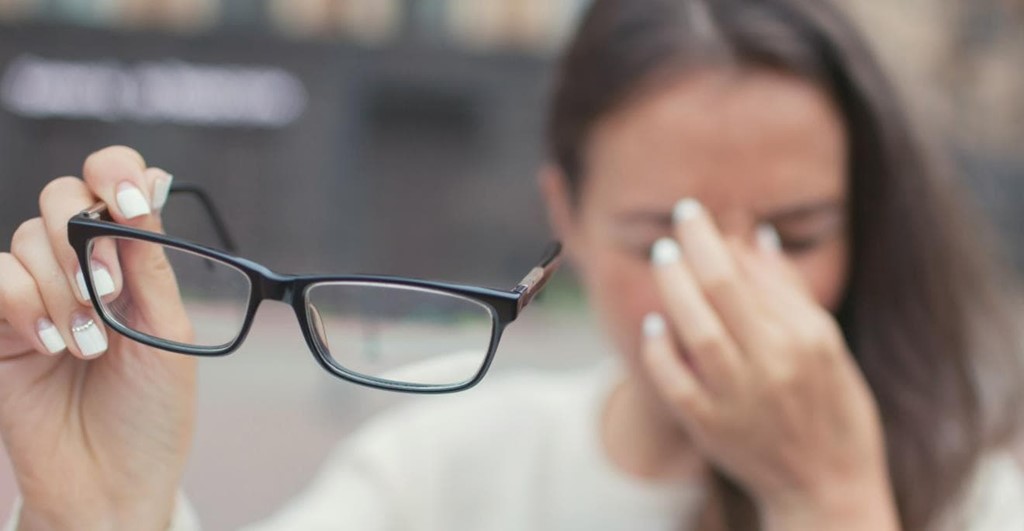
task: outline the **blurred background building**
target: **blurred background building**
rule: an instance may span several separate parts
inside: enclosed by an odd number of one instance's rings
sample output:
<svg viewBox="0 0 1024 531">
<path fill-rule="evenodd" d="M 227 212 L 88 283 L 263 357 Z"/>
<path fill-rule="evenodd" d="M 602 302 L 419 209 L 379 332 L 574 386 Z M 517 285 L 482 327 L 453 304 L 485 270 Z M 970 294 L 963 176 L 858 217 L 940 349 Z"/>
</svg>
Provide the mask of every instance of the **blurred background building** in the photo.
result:
<svg viewBox="0 0 1024 531">
<path fill-rule="evenodd" d="M 587 0 L 0 0 L 0 240 L 7 242 L 19 222 L 37 214 L 36 197 L 43 184 L 59 175 L 79 174 L 83 157 L 106 144 L 129 144 L 182 181 L 202 184 L 214 195 L 247 255 L 279 271 L 392 273 L 511 287 L 533 262 L 548 236 L 533 176 L 542 160 L 543 121 L 552 64 Z M 894 73 L 921 124 L 959 169 L 1007 238 L 1012 258 L 1024 269 L 1024 5 L 1019 0 L 844 0 Z M 314 366 L 287 310 L 264 308 L 246 349 L 229 359 L 203 362 L 200 424 L 186 484 L 210 529 L 229 529 L 266 513 L 306 482 L 329 447 L 364 415 L 397 399 L 338 383 Z M 557 367 L 588 363 L 602 348 L 601 336 L 574 310 L 580 308 L 569 294 L 508 331 L 495 371 L 523 365 Z M 169 209 L 171 231 L 202 240 L 205 228 L 191 225 L 188 204 Z M 0 520 L 4 517 L 14 488 L 0 459 Z M 538 354 L 560 351 L 551 345 L 565 346 L 558 360 Z"/>
<path fill-rule="evenodd" d="M 7 235 L 35 209 L 26 199 L 53 176 L 78 173 L 81 158 L 99 145 L 129 143 L 180 178 L 208 186 L 237 226 L 246 228 L 242 247 L 282 269 L 363 270 L 504 283 L 530 260 L 546 231 L 532 176 L 541 157 L 543 114 L 551 63 L 586 2 L 581 0 L 0 0 L 0 184 L 0 235 Z M 890 65 L 920 120 L 963 169 L 1013 241 L 1021 241 L 1020 139 L 1024 137 L 1024 9 L 1018 0 L 908 0 L 893 2 L 844 0 Z M 1013 249 L 1013 257 L 1024 266 L 1024 251 Z"/>
<path fill-rule="evenodd" d="M 441 0 L 103 0 L 0 0 L 0 16 L 7 21 L 0 36 L 0 168 L 4 193 L 0 195 L 0 234 L 9 235 L 18 221 L 35 212 L 29 198 L 52 176 L 78 173 L 82 157 L 103 144 L 128 143 L 181 180 L 202 183 L 214 193 L 234 225 L 248 229 L 240 235 L 245 251 L 281 270 L 369 271 L 508 284 L 533 260 L 547 238 L 533 178 L 539 158 L 546 79 L 550 60 L 579 9 L 581 2 Z"/>
</svg>

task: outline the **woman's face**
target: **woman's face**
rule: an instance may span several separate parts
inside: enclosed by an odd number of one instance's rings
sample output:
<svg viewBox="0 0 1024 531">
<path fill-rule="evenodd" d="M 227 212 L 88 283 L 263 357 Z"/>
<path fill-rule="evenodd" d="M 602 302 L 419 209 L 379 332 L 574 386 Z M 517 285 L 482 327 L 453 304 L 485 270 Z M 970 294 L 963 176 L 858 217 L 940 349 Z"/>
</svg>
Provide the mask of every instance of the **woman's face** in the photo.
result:
<svg viewBox="0 0 1024 531">
<path fill-rule="evenodd" d="M 828 98 L 813 85 L 793 77 L 767 72 L 709 72 L 679 78 L 641 96 L 595 125 L 585 151 L 585 174 L 578 206 L 572 207 L 562 176 L 551 170 L 542 181 L 553 223 L 567 247 L 594 308 L 620 351 L 632 362 L 638 358 L 642 316 L 664 307 L 653 281 L 649 259 L 650 248 L 658 238 L 670 235 L 672 206 L 681 198 L 696 197 L 713 216 L 726 239 L 753 246 L 758 225 L 770 222 L 778 232 L 785 251 L 821 305 L 834 311 L 842 296 L 847 276 L 848 237 L 846 229 L 846 138 L 840 118 Z"/>
</svg>

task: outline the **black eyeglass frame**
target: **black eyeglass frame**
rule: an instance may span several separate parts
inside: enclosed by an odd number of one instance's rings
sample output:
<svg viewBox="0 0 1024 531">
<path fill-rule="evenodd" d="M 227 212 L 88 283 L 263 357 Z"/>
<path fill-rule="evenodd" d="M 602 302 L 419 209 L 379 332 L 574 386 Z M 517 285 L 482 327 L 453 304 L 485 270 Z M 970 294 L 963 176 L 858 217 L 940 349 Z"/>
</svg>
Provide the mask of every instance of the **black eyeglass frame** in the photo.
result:
<svg viewBox="0 0 1024 531">
<path fill-rule="evenodd" d="M 555 241 L 547 247 L 540 262 L 512 290 L 506 290 L 405 277 L 372 275 L 294 275 L 277 273 L 260 264 L 224 251 L 178 238 L 121 225 L 114 222 L 105 203 L 98 203 L 68 220 L 68 237 L 84 272 L 89 272 L 92 240 L 104 237 L 134 239 L 161 245 L 191 253 L 216 261 L 242 272 L 248 279 L 250 286 L 246 314 L 239 333 L 230 343 L 216 347 L 199 347 L 156 338 L 128 328 L 109 316 L 100 301 L 90 274 L 84 274 L 85 284 L 96 312 L 107 326 L 130 339 L 149 346 L 176 353 L 207 357 L 225 356 L 237 350 L 245 341 L 260 305 L 265 299 L 288 303 L 295 312 L 304 338 L 318 363 L 331 374 L 348 381 L 374 388 L 403 392 L 428 394 L 457 392 L 471 388 L 481 381 L 489 369 L 504 331 L 543 288 L 557 269 L 561 258 L 561 244 Z M 492 317 L 492 328 L 489 349 L 478 372 L 470 380 L 448 385 L 406 383 L 377 378 L 352 371 L 337 363 L 324 348 L 313 329 L 309 309 L 308 293 L 315 285 L 345 283 L 419 289 L 470 300 L 485 307 Z M 174 195 L 189 194 L 200 200 L 209 215 L 223 245 L 233 252 L 235 247 L 228 231 L 209 198 L 200 188 L 185 184 L 174 184 L 170 193 Z"/>
</svg>

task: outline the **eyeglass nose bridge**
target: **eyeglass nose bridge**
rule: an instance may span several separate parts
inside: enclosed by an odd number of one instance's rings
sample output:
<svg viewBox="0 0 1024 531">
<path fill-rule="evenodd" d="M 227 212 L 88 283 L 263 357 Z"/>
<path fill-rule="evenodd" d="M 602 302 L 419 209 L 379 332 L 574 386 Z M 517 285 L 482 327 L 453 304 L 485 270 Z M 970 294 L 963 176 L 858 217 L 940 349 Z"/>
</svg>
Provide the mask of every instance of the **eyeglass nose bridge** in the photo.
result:
<svg viewBox="0 0 1024 531">
<path fill-rule="evenodd" d="M 256 297 L 258 302 L 269 300 L 282 302 L 292 307 L 298 295 L 298 287 L 294 277 L 267 272 L 259 276 L 258 281 L 254 283 Z"/>
</svg>

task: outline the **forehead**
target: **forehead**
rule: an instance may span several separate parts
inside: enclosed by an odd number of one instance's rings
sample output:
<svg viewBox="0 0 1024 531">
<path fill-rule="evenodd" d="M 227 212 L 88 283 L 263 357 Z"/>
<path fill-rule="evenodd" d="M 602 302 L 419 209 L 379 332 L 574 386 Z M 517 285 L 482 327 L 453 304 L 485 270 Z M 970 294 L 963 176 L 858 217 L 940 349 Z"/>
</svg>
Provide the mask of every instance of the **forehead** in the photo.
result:
<svg viewBox="0 0 1024 531">
<path fill-rule="evenodd" d="M 681 77 L 652 89 L 598 123 L 591 135 L 586 154 L 587 178 L 584 190 L 590 201 L 627 207 L 664 207 L 684 196 L 695 196 L 716 210 L 768 208 L 780 202 L 796 202 L 840 195 L 845 188 L 846 142 L 841 120 L 825 94 L 809 83 L 790 76 L 763 71 L 745 72 L 714 71 Z"/>
</svg>

